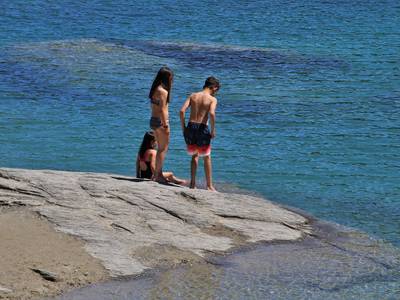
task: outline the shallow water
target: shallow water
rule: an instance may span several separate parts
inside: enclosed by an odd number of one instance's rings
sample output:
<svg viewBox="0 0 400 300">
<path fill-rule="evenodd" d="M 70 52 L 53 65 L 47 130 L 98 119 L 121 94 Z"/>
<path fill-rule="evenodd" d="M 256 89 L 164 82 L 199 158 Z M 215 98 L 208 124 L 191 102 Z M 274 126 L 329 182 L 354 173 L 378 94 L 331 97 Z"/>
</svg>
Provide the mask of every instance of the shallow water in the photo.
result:
<svg viewBox="0 0 400 300">
<path fill-rule="evenodd" d="M 57 298 L 57 300 L 104 299 L 398 299 L 400 295 L 400 251 L 389 244 L 371 239 L 365 234 L 329 224 L 317 224 L 316 236 L 307 238 L 302 242 L 262 244 L 228 256 L 214 258 L 207 264 L 196 264 L 163 271 L 153 271 L 134 279 L 121 279 L 76 290 Z"/>
<path fill-rule="evenodd" d="M 205 77 L 213 74 L 221 79 L 222 87 L 219 97 L 217 137 L 213 145 L 214 178 L 221 184 L 229 183 L 244 189 L 252 190 L 278 202 L 303 209 L 319 217 L 360 229 L 400 246 L 400 166 L 399 162 L 400 136 L 400 7 L 397 1 L 290 1 L 217 1 L 205 1 L 200 5 L 195 1 L 71 1 L 2 1 L 0 12 L 0 166 L 106 172 L 133 175 L 135 154 L 143 133 L 147 128 L 149 112 L 147 95 L 153 76 L 161 65 L 170 65 L 176 74 L 171 106 L 172 138 L 165 169 L 173 169 L 179 176 L 188 177 L 189 165 L 180 131 L 177 112 L 188 93 L 201 87 Z"/>
</svg>

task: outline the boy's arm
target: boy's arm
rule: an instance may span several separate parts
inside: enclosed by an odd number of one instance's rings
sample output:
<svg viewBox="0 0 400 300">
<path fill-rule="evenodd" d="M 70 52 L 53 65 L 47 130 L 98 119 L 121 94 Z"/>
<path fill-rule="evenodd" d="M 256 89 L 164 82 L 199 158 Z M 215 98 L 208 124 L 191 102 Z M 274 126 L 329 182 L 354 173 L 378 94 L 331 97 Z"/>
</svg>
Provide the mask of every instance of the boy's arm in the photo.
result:
<svg viewBox="0 0 400 300">
<path fill-rule="evenodd" d="M 217 103 L 217 99 L 216 99 L 211 102 L 210 107 L 209 114 L 210 114 L 211 132 L 211 136 L 213 139 L 216 135 L 215 126 L 216 114 L 215 114 Z"/>
<path fill-rule="evenodd" d="M 184 133 L 185 127 L 185 113 L 189 106 L 190 106 L 190 102 L 191 96 L 189 96 L 184 103 L 180 110 L 180 117 L 182 130 Z"/>
</svg>

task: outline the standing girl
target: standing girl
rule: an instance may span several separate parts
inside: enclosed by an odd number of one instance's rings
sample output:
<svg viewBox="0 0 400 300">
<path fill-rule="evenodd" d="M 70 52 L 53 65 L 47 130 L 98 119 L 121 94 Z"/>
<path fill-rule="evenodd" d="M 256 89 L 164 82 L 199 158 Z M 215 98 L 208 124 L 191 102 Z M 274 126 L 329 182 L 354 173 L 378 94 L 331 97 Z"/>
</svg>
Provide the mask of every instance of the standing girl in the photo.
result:
<svg viewBox="0 0 400 300">
<path fill-rule="evenodd" d="M 151 104 L 151 112 L 150 127 L 153 131 L 158 145 L 158 148 L 156 156 L 155 171 L 153 175 L 154 180 L 161 183 L 166 183 L 167 179 L 163 176 L 162 169 L 166 154 L 168 150 L 170 133 L 168 109 L 168 105 L 170 101 L 170 95 L 173 79 L 173 71 L 167 67 L 162 67 L 158 72 L 154 80 L 150 90 L 149 96 Z"/>
</svg>

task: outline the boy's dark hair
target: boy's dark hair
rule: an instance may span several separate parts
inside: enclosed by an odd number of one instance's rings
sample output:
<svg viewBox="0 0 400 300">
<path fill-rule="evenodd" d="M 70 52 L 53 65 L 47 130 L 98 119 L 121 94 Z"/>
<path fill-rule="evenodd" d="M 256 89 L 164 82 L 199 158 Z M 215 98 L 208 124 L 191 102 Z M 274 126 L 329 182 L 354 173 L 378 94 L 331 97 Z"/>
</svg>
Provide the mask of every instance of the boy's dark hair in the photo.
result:
<svg viewBox="0 0 400 300">
<path fill-rule="evenodd" d="M 207 78 L 203 87 L 204 88 L 212 88 L 217 87 L 219 90 L 220 86 L 220 83 L 218 79 L 212 76 Z"/>
</svg>

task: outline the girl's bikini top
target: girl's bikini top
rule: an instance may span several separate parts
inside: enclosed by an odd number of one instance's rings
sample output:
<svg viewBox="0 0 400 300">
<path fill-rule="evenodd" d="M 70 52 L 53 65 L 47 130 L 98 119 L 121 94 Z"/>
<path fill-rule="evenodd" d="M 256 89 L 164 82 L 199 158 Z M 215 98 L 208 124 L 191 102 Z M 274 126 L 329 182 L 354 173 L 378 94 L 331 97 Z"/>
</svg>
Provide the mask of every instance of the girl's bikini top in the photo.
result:
<svg viewBox="0 0 400 300">
<path fill-rule="evenodd" d="M 160 105 L 160 100 L 150 98 L 150 102 L 155 105 Z"/>
</svg>

